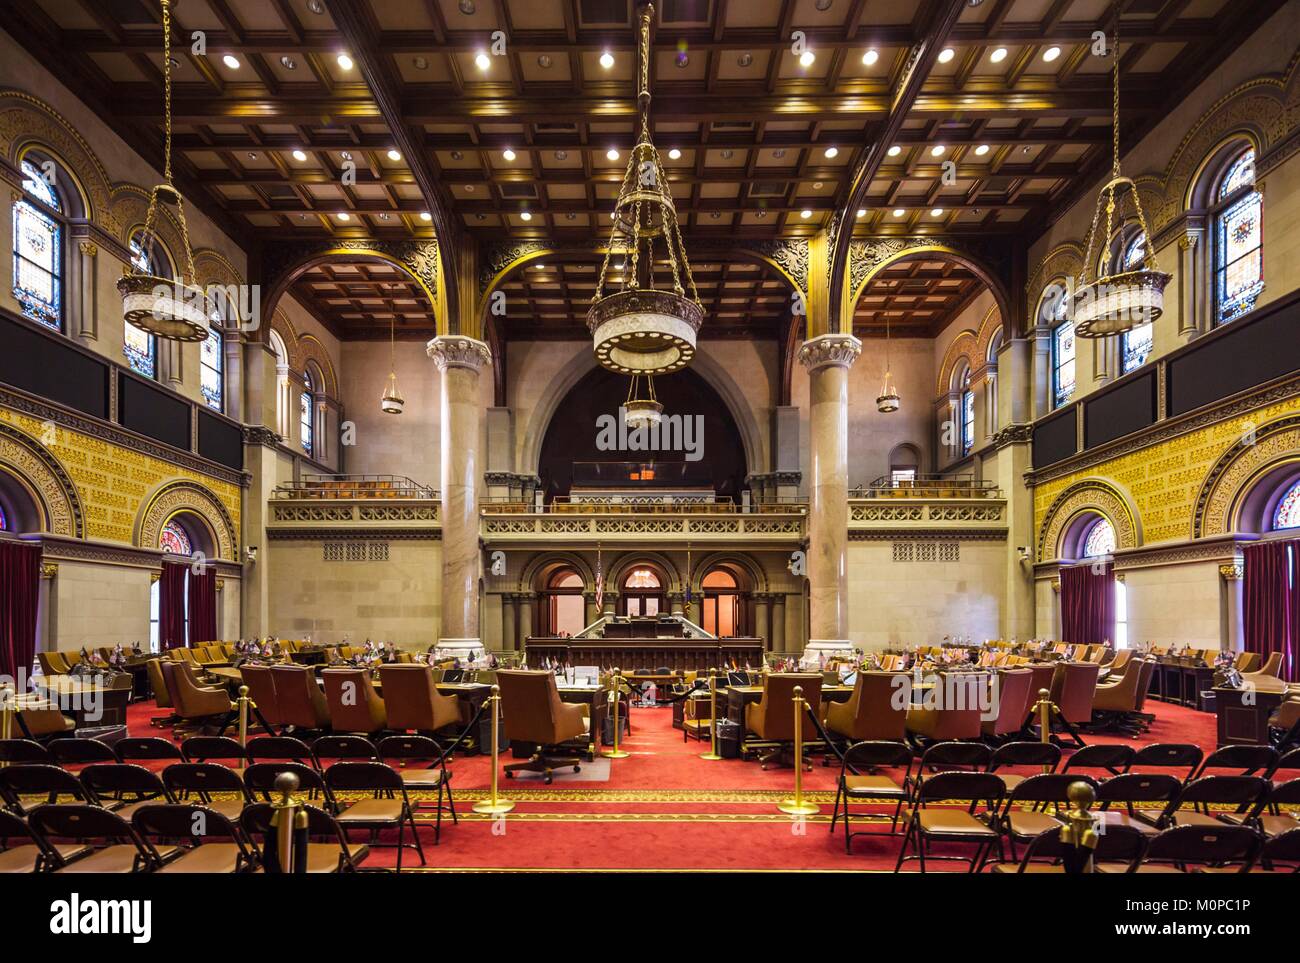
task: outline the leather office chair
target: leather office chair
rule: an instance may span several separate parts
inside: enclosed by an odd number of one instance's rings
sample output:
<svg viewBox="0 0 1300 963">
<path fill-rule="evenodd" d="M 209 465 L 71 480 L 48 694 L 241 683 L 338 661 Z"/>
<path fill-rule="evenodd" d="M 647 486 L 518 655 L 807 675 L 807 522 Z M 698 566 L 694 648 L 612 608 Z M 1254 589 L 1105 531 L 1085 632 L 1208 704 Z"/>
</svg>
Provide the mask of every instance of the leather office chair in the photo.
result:
<svg viewBox="0 0 1300 963">
<path fill-rule="evenodd" d="M 72 718 L 63 714 L 55 705 L 50 704 L 39 708 L 22 708 L 17 713 L 18 730 L 26 738 L 38 741 L 44 741 L 69 735 L 76 729 L 76 723 Z"/>
<path fill-rule="evenodd" d="M 985 737 L 994 739 L 1012 736 L 1021 731 L 1027 713 L 1036 699 L 1036 695 L 1032 690 L 1033 672 L 1027 669 L 999 669 L 996 675 L 996 689 L 997 699 L 994 707 L 997 713 L 995 718 L 982 720 L 981 731 Z"/>
<path fill-rule="evenodd" d="M 68 667 L 58 652 L 52 651 L 43 651 L 36 654 L 44 676 L 53 676 L 67 673 Z"/>
<path fill-rule="evenodd" d="M 228 696 L 224 689 L 199 687 L 193 680 L 183 665 L 172 662 L 165 662 L 162 667 L 166 688 L 174 704 L 178 718 L 191 732 L 216 724 L 222 734 L 236 716 Z"/>
<path fill-rule="evenodd" d="M 1266 680 L 1277 680 L 1280 676 L 1283 659 L 1282 653 L 1276 651 L 1269 654 L 1262 668 L 1258 672 L 1243 673 L 1243 681 L 1257 683 Z"/>
<path fill-rule="evenodd" d="M 326 700 L 335 732 L 377 733 L 387 728 L 387 715 L 384 700 L 377 694 L 367 670 L 356 668 L 329 668 L 322 672 Z"/>
<path fill-rule="evenodd" d="M 431 734 L 460 722 L 461 712 L 456 696 L 445 696 L 437 691 L 431 667 L 421 664 L 386 664 L 379 667 L 388 728 L 400 732 L 410 730 Z"/>
<path fill-rule="evenodd" d="M 1261 665 L 1261 658 L 1259 653 L 1244 651 L 1238 653 L 1234 661 L 1234 667 L 1238 672 L 1243 673 L 1254 672 L 1259 670 Z"/>
<path fill-rule="evenodd" d="M 327 730 L 331 728 L 331 718 L 328 705 L 311 669 L 292 665 L 277 665 L 269 668 L 275 687 L 277 708 L 284 725 L 307 730 Z"/>
<path fill-rule="evenodd" d="M 929 703 L 910 707 L 907 712 L 907 727 L 909 739 L 916 743 L 941 742 L 980 738 L 982 731 L 981 706 L 986 700 L 989 674 L 980 672 L 942 673 L 934 681 L 939 690 L 929 697 Z"/>
<path fill-rule="evenodd" d="M 1116 651 L 1114 657 L 1107 666 L 1113 673 L 1117 672 L 1125 667 L 1132 658 L 1134 652 L 1130 649 L 1121 649 Z"/>
<path fill-rule="evenodd" d="M 1129 661 L 1121 675 L 1109 683 L 1096 685 L 1093 703 L 1093 719 L 1090 725 L 1094 730 L 1116 730 L 1136 737 L 1144 728 L 1142 721 L 1136 718 L 1144 701 L 1143 681 L 1148 684 L 1155 664 L 1145 660 Z"/>
<path fill-rule="evenodd" d="M 844 737 L 852 742 L 885 740 L 900 741 L 904 738 L 906 727 L 906 704 L 897 704 L 897 694 L 906 681 L 906 676 L 897 672 L 881 671 L 860 671 L 851 698 L 843 703 L 826 702 L 826 727 L 833 734 Z"/>
<path fill-rule="evenodd" d="M 503 766 L 508 779 L 517 771 L 542 772 L 546 783 L 551 783 L 554 768 L 571 765 L 575 773 L 580 771 L 580 757 L 563 749 L 563 744 L 587 735 L 591 729 L 590 708 L 587 704 L 569 704 L 561 700 L 554 674 L 544 670 L 500 670 L 498 674 L 503 720 L 511 741 L 534 743 L 538 748 L 528 760 Z"/>
<path fill-rule="evenodd" d="M 1074 727 L 1091 721 L 1094 697 L 1100 667 L 1094 663 L 1076 662 L 1057 663 L 1053 677 L 1051 689 L 1051 699 L 1059 711 L 1053 715 L 1053 720 L 1061 723 L 1070 734 L 1078 747 L 1085 744 Z"/>
<path fill-rule="evenodd" d="M 174 709 L 174 705 L 170 697 L 162 671 L 162 659 L 149 659 L 146 664 L 147 675 L 158 708 Z M 175 721 L 177 717 L 174 712 L 166 716 L 155 716 L 149 721 L 152 726 L 162 727 L 169 725 Z"/>
<path fill-rule="evenodd" d="M 812 713 L 819 716 L 820 712 L 822 677 L 820 673 L 768 673 L 764 679 L 763 692 L 760 701 L 745 706 L 745 727 L 761 741 L 778 743 L 777 750 L 761 758 L 763 768 L 788 745 L 792 745 L 795 733 L 793 711 L 794 687 L 801 687 L 803 697 Z M 805 715 L 802 720 L 803 729 L 802 737 L 805 743 L 818 739 L 815 722 Z"/>
<path fill-rule="evenodd" d="M 285 725 L 279 709 L 274 680 L 269 666 L 245 664 L 239 668 L 242 680 L 249 690 L 249 696 L 256 708 L 256 716 L 268 732 L 274 733 Z"/>
</svg>

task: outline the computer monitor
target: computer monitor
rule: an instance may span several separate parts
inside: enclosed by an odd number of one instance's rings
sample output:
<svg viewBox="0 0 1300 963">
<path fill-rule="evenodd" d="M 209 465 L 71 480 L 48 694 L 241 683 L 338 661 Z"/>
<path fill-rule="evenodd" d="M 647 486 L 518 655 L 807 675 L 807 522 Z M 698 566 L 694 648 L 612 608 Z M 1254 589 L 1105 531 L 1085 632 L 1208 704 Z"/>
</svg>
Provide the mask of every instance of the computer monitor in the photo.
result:
<svg viewBox="0 0 1300 963">
<path fill-rule="evenodd" d="M 854 686 L 858 675 L 857 671 L 853 671 L 844 677 L 842 684 L 846 686 Z"/>
<path fill-rule="evenodd" d="M 742 671 L 729 671 L 727 674 L 727 685 L 734 686 L 747 686 L 752 684 L 750 673 Z"/>
<path fill-rule="evenodd" d="M 443 675 L 441 682 L 449 684 L 457 684 L 463 681 L 465 673 L 463 669 L 445 669 Z"/>
</svg>

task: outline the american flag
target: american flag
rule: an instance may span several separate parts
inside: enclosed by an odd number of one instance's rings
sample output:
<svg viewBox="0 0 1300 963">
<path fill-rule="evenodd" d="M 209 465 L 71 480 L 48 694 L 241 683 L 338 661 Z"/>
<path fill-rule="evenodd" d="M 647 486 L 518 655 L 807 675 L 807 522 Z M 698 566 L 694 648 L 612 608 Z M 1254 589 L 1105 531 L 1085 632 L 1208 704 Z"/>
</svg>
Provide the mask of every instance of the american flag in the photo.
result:
<svg viewBox="0 0 1300 963">
<path fill-rule="evenodd" d="M 602 610 L 604 581 L 600 548 L 598 544 L 598 550 L 597 563 L 595 577 L 595 601 L 598 615 Z"/>
</svg>

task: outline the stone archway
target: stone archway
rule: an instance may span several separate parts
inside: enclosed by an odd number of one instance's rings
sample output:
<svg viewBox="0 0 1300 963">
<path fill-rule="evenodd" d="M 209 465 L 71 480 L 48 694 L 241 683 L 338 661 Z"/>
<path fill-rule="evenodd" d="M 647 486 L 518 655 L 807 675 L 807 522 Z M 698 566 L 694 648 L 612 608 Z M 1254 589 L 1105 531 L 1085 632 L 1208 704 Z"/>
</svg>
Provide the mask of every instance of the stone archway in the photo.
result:
<svg viewBox="0 0 1300 963">
<path fill-rule="evenodd" d="M 1062 539 L 1074 520 L 1082 513 L 1101 514 L 1110 521 L 1115 531 L 1117 549 L 1129 549 L 1139 547 L 1142 542 L 1140 523 L 1131 499 L 1111 483 L 1101 479 L 1086 479 L 1070 486 L 1059 494 L 1047 511 L 1039 533 L 1036 558 L 1040 562 L 1058 559 Z"/>
<path fill-rule="evenodd" d="M 233 521 L 219 499 L 205 487 L 187 480 L 165 482 L 144 500 L 137 514 L 134 530 L 134 543 L 141 548 L 157 549 L 162 528 L 170 518 L 179 512 L 199 518 L 212 534 L 218 558 L 229 561 L 237 561 L 239 541 Z"/>
<path fill-rule="evenodd" d="M 84 513 L 75 485 L 61 463 L 40 443 L 12 426 L 0 422 L 0 464 L 33 496 L 41 511 L 43 529 L 49 533 L 79 538 L 84 538 Z"/>
</svg>

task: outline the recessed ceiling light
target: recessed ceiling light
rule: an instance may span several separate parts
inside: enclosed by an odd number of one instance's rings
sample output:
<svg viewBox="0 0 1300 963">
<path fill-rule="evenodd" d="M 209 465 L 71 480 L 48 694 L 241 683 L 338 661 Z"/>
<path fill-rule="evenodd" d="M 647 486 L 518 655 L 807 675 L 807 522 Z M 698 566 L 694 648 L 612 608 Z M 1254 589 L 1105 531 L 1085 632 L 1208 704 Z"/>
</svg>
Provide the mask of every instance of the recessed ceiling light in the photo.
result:
<svg viewBox="0 0 1300 963">
<path fill-rule="evenodd" d="M 866 209 L 859 209 L 856 216 L 859 218 L 866 216 Z"/>
<path fill-rule="evenodd" d="M 689 64 L 689 57 L 687 53 L 683 52 L 679 52 L 675 60 L 676 65 L 679 69 L 687 67 Z"/>
<path fill-rule="evenodd" d="M 610 148 L 606 154 L 607 159 L 611 161 L 617 161 L 620 156 L 618 149 Z"/>
<path fill-rule="evenodd" d="M 614 56 L 609 51 L 605 51 L 600 55 L 599 62 L 601 67 L 607 70 L 612 68 L 615 62 Z"/>
<path fill-rule="evenodd" d="M 431 221 L 431 216 L 430 212 L 426 211 L 420 213 L 420 219 L 426 222 Z"/>
<path fill-rule="evenodd" d="M 253 151 L 248 151 L 247 155 L 249 159 L 256 160 L 258 155 Z"/>
<path fill-rule="evenodd" d="M 803 209 L 800 214 L 801 218 L 808 219 L 812 217 L 813 212 L 809 209 Z"/>
<path fill-rule="evenodd" d="M 300 149 L 298 149 L 293 151 L 292 155 L 295 160 L 302 162 L 307 160 L 307 154 Z"/>
<path fill-rule="evenodd" d="M 502 153 L 504 160 L 508 162 L 513 162 L 516 158 L 515 152 L 511 149 L 507 148 Z"/>
<path fill-rule="evenodd" d="M 933 157 L 941 157 L 946 151 L 946 145 L 935 145 L 930 152 Z"/>
<path fill-rule="evenodd" d="M 346 53 L 339 53 L 337 56 L 336 61 L 341 70 L 348 71 L 353 68 L 353 62 L 351 57 Z"/>
<path fill-rule="evenodd" d="M 350 220 L 351 215 L 347 212 L 339 212 L 337 216 L 339 220 L 345 222 Z"/>
<path fill-rule="evenodd" d="M 1061 48 L 1058 46 L 1052 46 L 1043 51 L 1043 60 L 1050 63 L 1057 59 L 1061 53 Z"/>
<path fill-rule="evenodd" d="M 544 270 L 546 266 L 544 263 L 538 263 L 534 265 L 534 269 L 539 270 Z"/>
<path fill-rule="evenodd" d="M 991 52 L 990 59 L 992 63 L 999 63 L 1006 59 L 1008 52 L 1007 48 L 1003 47 L 998 47 Z"/>
<path fill-rule="evenodd" d="M 985 144 L 980 144 L 975 150 L 975 154 L 978 156 L 983 156 L 988 153 L 990 149 L 989 145 Z"/>
<path fill-rule="evenodd" d="M 486 215 L 480 212 L 475 214 L 475 219 L 480 222 L 486 220 Z"/>
<path fill-rule="evenodd" d="M 826 149 L 824 153 L 827 159 L 834 159 L 838 154 L 838 147 L 831 146 Z"/>
<path fill-rule="evenodd" d="M 805 68 L 809 67 L 814 63 L 816 58 L 814 52 L 810 50 L 806 50 L 799 56 L 799 62 L 801 66 Z"/>
<path fill-rule="evenodd" d="M 737 57 L 737 65 L 743 68 L 749 68 L 753 63 L 753 58 L 752 53 L 744 52 Z"/>
<path fill-rule="evenodd" d="M 491 61 L 487 53 L 480 51 L 475 58 L 475 63 L 480 71 L 487 71 L 491 65 Z"/>
<path fill-rule="evenodd" d="M 572 221 L 576 220 L 576 214 L 572 212 L 565 213 L 565 220 Z"/>
<path fill-rule="evenodd" d="M 325 11 L 322 0 L 308 0 L 307 7 L 310 12 L 317 15 L 323 15 Z"/>
<path fill-rule="evenodd" d="M 429 69 L 429 62 L 427 58 L 423 56 L 417 55 L 412 59 L 412 63 L 415 68 L 421 70 Z"/>
<path fill-rule="evenodd" d="M 774 159 L 782 159 L 786 154 L 786 150 L 782 148 L 783 149 L 776 149 L 772 151 Z"/>
<path fill-rule="evenodd" d="M 402 155 L 395 149 L 391 149 L 387 151 L 387 158 L 395 162 L 401 160 Z"/>
<path fill-rule="evenodd" d="M 894 157 L 899 155 L 903 149 L 898 145 L 894 145 L 889 148 L 887 152 L 889 156 Z"/>
<path fill-rule="evenodd" d="M 540 68 L 545 69 L 550 69 L 553 64 L 553 58 L 548 54 L 540 54 L 537 58 L 537 63 Z"/>
<path fill-rule="evenodd" d="M 834 0 L 816 0 L 815 6 L 818 11 L 824 12 L 830 9 L 833 5 Z"/>
<path fill-rule="evenodd" d="M 821 190 L 824 185 L 822 181 L 814 182 L 813 186 L 815 190 Z"/>
<path fill-rule="evenodd" d="M 765 219 L 767 215 L 767 210 L 758 210 L 755 214 L 756 219 Z"/>
<path fill-rule="evenodd" d="M 454 150 L 450 152 L 451 159 L 458 161 L 463 159 L 463 153 L 458 150 Z"/>
<path fill-rule="evenodd" d="M 878 51 L 874 49 L 869 49 L 863 54 L 862 61 L 864 65 L 871 66 L 875 64 L 879 59 L 879 55 Z"/>
<path fill-rule="evenodd" d="M 521 219 L 526 222 L 531 220 L 532 216 L 529 211 L 523 211 L 520 215 Z"/>
<path fill-rule="evenodd" d="M 725 149 L 720 152 L 721 158 L 725 160 L 731 160 L 734 156 L 734 151 L 729 149 Z"/>
<path fill-rule="evenodd" d="M 949 47 L 942 50 L 938 56 L 938 61 L 941 63 L 947 63 L 954 59 L 955 55 L 954 49 Z"/>
<path fill-rule="evenodd" d="M 943 208 L 935 208 L 931 210 L 931 215 L 935 217 L 941 217 L 945 212 Z"/>
<path fill-rule="evenodd" d="M 378 215 L 379 219 L 384 220 L 388 220 L 391 216 L 385 212 L 380 212 Z"/>
<path fill-rule="evenodd" d="M 463 186 L 466 193 L 474 193 L 476 190 L 476 186 L 473 184 L 467 184 Z"/>
<path fill-rule="evenodd" d="M 905 214 L 905 210 L 901 208 L 895 208 L 892 213 L 895 218 L 902 218 Z"/>
<path fill-rule="evenodd" d="M 459 0 L 458 7 L 459 11 L 464 15 L 469 16 L 473 15 L 476 11 L 476 5 L 474 0 Z"/>
<path fill-rule="evenodd" d="M 286 55 L 280 58 L 280 62 L 284 68 L 291 70 L 296 69 L 297 64 L 293 58 Z"/>
<path fill-rule="evenodd" d="M 353 160 L 353 155 L 348 151 L 342 151 L 339 156 L 344 160 Z"/>
<path fill-rule="evenodd" d="M 721 215 L 719 211 L 714 211 L 710 213 L 710 218 L 715 220 L 720 219 Z"/>
<path fill-rule="evenodd" d="M 676 148 L 672 148 L 669 152 L 669 158 L 673 160 L 679 159 L 682 155 L 680 150 Z"/>
<path fill-rule="evenodd" d="M 556 150 L 554 154 L 555 159 L 559 161 L 563 161 L 567 159 L 568 156 L 567 151 L 561 150 Z"/>
<path fill-rule="evenodd" d="M 237 57 L 231 54 L 227 54 L 223 56 L 223 62 L 229 69 L 238 69 L 241 65 Z"/>
</svg>

